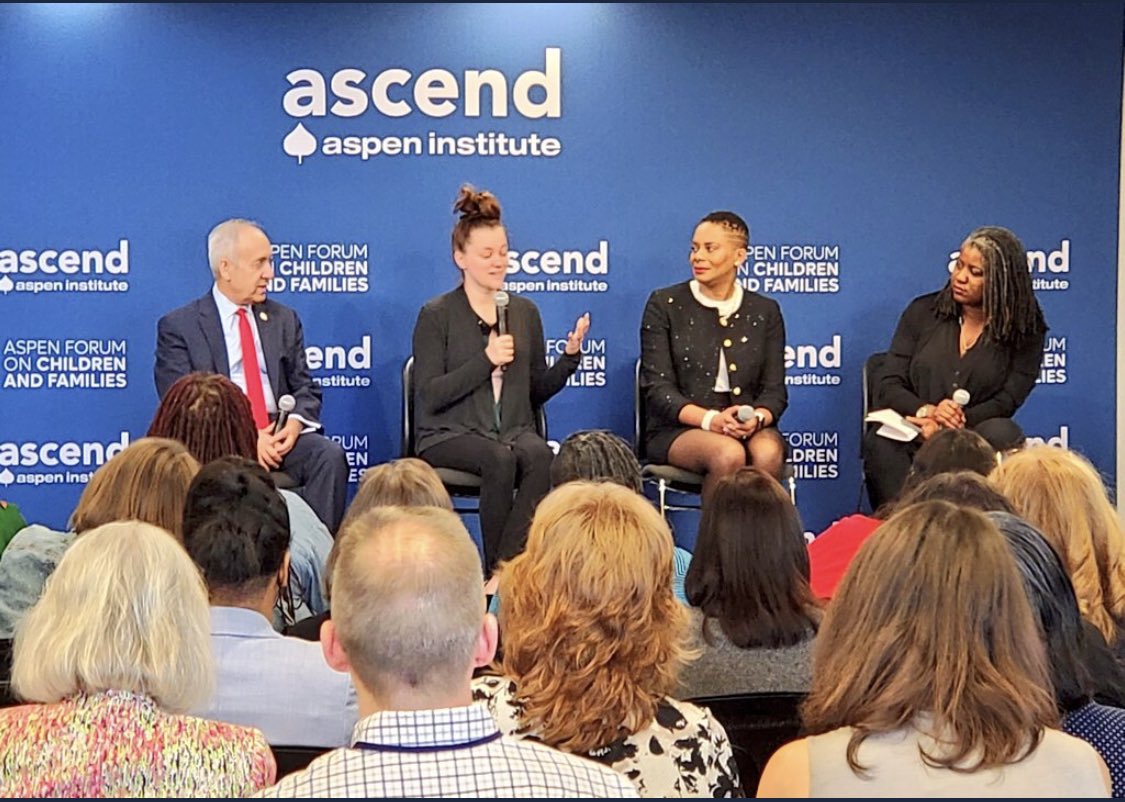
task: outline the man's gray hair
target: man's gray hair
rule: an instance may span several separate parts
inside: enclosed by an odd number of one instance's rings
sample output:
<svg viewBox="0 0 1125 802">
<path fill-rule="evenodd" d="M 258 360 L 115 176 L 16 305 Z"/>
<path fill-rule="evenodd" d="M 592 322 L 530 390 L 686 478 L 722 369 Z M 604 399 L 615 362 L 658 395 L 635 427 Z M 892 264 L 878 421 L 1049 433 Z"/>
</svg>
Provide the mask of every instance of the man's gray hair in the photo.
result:
<svg viewBox="0 0 1125 802">
<path fill-rule="evenodd" d="M 425 691 L 444 691 L 468 677 L 485 612 L 483 577 L 479 553 L 457 513 L 438 508 L 389 507 L 377 507 L 349 523 L 339 535 L 339 552 L 332 574 L 333 621 L 352 669 L 365 686 L 377 693 L 404 687 Z"/>
<path fill-rule="evenodd" d="M 208 258 L 213 278 L 218 279 L 220 265 L 223 259 L 229 259 L 233 256 L 239 233 L 243 227 L 253 227 L 265 234 L 264 229 L 256 222 L 248 219 L 232 218 L 223 221 L 216 225 L 210 232 L 208 236 Z"/>
</svg>

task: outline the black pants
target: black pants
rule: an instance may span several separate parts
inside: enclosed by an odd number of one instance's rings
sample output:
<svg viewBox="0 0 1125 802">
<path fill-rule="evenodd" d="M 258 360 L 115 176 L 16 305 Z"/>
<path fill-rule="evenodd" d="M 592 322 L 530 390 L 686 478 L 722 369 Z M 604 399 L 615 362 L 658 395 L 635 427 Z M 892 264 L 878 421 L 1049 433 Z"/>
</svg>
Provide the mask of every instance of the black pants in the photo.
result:
<svg viewBox="0 0 1125 802">
<path fill-rule="evenodd" d="M 317 432 L 308 432 L 300 435 L 293 448 L 283 459 L 281 467 L 299 486 L 294 489 L 310 506 L 335 537 L 345 511 L 349 470 L 346 455 L 341 445 Z"/>
<path fill-rule="evenodd" d="M 913 458 L 923 442 L 920 437 L 908 442 L 900 442 L 877 435 L 878 426 L 870 426 L 865 434 L 863 446 L 865 481 L 872 509 L 875 510 L 898 495 L 910 470 Z M 1009 418 L 990 418 L 968 428 L 979 434 L 997 450 L 1002 451 L 1020 444 L 1025 436 L 1019 425 Z"/>
<path fill-rule="evenodd" d="M 497 564 L 516 555 L 523 549 L 532 515 L 537 504 L 550 489 L 550 466 L 554 455 L 546 441 L 533 432 L 524 432 L 510 446 L 477 434 L 460 435 L 428 448 L 418 455 L 434 467 L 454 468 L 481 476 L 480 507 L 480 525 L 484 551 L 486 578 Z"/>
</svg>

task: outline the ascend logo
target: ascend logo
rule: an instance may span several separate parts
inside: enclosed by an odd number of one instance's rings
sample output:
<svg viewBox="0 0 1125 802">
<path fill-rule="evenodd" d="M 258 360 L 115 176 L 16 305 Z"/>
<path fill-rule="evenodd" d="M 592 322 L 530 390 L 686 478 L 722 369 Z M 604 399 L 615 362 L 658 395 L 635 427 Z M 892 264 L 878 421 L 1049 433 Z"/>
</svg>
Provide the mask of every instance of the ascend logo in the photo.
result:
<svg viewBox="0 0 1125 802">
<path fill-rule="evenodd" d="M 564 292 L 597 293 L 609 291 L 609 282 L 601 279 L 609 274 L 609 242 L 603 238 L 594 249 L 587 251 L 582 250 L 528 249 L 521 251 L 509 250 L 506 289 L 511 292 Z"/>
<path fill-rule="evenodd" d="M 364 334 L 357 345 L 349 345 L 306 346 L 307 366 L 315 379 L 324 387 L 369 387 L 371 383 L 370 375 L 372 360 L 372 339 L 370 334 Z"/>
<path fill-rule="evenodd" d="M 557 120 L 562 114 L 562 50 L 556 46 L 544 49 L 543 69 L 529 68 L 511 78 L 496 68 L 465 69 L 459 73 L 440 67 L 425 68 L 418 73 L 397 66 L 373 73 L 354 67 L 345 67 L 327 75 L 308 66 L 293 70 L 286 75 L 289 86 L 281 101 L 286 115 L 299 120 L 325 118 L 352 120 L 373 112 L 385 118 L 397 119 L 417 114 L 438 120 L 457 114 L 469 121 L 484 117 L 501 120 L 513 113 L 530 120 Z M 301 121 L 283 138 L 282 150 L 300 163 L 318 152 L 327 157 L 354 156 L 365 162 L 377 157 L 417 156 L 488 157 L 556 157 L 562 150 L 559 139 L 535 133 L 515 135 L 500 131 L 429 131 L 422 135 L 411 135 L 331 132 L 319 138 Z"/>
<path fill-rule="evenodd" d="M 490 117 L 503 118 L 509 115 L 509 81 L 502 71 L 492 68 L 482 70 L 466 69 L 459 80 L 453 72 L 440 68 L 425 69 L 415 78 L 409 70 L 398 68 L 386 69 L 369 78 L 365 71 L 354 68 L 342 68 L 331 75 L 330 89 L 324 75 L 315 69 L 300 68 L 285 76 L 291 87 L 284 95 L 282 104 L 286 114 L 295 118 L 332 116 L 346 118 L 362 116 L 371 108 L 383 116 L 394 118 L 405 117 L 417 111 L 425 116 L 437 118 L 448 117 L 458 110 L 458 101 L 463 101 L 463 116 L 471 118 L 482 117 L 482 99 L 487 88 L 490 101 Z M 511 86 L 511 104 L 518 114 L 528 119 L 561 117 L 561 48 L 547 47 L 544 53 L 544 70 L 530 69 L 520 73 Z M 538 100 L 532 97 L 533 89 L 541 89 L 544 95 Z M 329 92 L 335 100 L 328 106 Z"/>
<path fill-rule="evenodd" d="M 786 345 L 784 349 L 784 363 L 787 370 L 785 381 L 786 385 L 838 385 L 842 382 L 840 377 L 842 338 L 841 334 L 833 334 L 828 344 L 812 344 Z"/>
<path fill-rule="evenodd" d="M 117 248 L 105 250 L 93 249 L 0 249 L 0 294 L 6 295 L 12 291 L 32 293 L 81 292 L 124 292 L 128 290 L 129 256 L 129 240 L 120 238 Z M 101 278 L 107 274 L 111 279 Z"/>
<path fill-rule="evenodd" d="M 121 431 L 118 439 L 105 443 L 98 441 L 44 441 L 0 442 L 0 487 L 15 484 L 27 485 L 58 484 L 84 484 L 89 481 L 95 470 L 129 445 L 130 437 L 128 431 Z"/>
</svg>

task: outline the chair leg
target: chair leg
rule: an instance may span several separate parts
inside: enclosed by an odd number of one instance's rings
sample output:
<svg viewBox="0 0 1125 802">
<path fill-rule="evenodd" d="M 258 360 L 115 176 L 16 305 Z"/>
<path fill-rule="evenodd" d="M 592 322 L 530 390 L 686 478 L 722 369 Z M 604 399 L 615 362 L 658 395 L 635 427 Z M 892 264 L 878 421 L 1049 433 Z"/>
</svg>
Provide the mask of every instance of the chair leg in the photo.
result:
<svg viewBox="0 0 1125 802">
<path fill-rule="evenodd" d="M 667 518 L 667 510 L 666 495 L 667 489 L 665 479 L 660 479 L 658 482 L 658 487 L 659 507 L 662 517 Z"/>
</svg>

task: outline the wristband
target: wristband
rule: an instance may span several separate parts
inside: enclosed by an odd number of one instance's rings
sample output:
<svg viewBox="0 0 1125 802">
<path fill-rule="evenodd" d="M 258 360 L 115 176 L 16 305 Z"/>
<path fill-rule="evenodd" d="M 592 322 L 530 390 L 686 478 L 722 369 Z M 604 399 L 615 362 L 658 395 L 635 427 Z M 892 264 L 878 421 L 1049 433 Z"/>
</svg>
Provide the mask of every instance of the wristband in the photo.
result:
<svg viewBox="0 0 1125 802">
<path fill-rule="evenodd" d="M 711 424 L 714 418 L 720 413 L 716 410 L 709 410 L 704 415 L 700 424 L 700 428 L 706 431 L 711 431 Z"/>
</svg>

